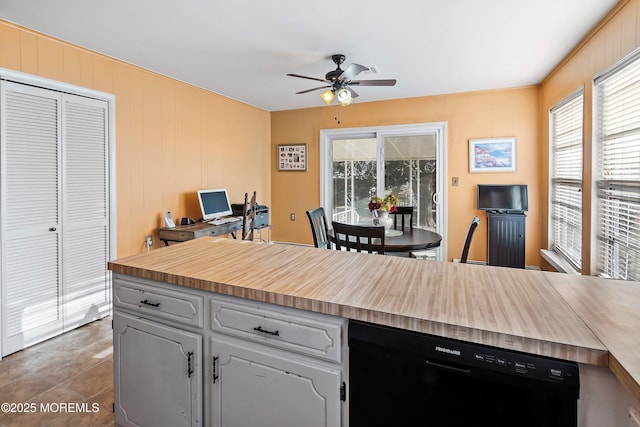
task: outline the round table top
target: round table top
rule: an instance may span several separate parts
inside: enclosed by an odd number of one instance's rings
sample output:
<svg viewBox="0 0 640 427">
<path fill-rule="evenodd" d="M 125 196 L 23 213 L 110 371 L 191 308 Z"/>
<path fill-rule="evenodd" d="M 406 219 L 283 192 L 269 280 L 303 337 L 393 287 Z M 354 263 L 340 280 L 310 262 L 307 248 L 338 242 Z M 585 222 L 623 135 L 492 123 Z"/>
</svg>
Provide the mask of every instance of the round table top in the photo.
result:
<svg viewBox="0 0 640 427">
<path fill-rule="evenodd" d="M 442 236 L 439 234 L 432 231 L 418 228 L 405 228 L 401 235 L 385 235 L 385 252 L 408 252 L 432 248 L 440 246 Z M 335 242 L 335 237 L 332 230 L 329 230 L 330 239 Z"/>
<path fill-rule="evenodd" d="M 385 252 L 407 252 L 432 248 L 440 246 L 442 236 L 439 234 L 432 231 L 418 228 L 405 228 L 402 234 L 397 236 L 389 235 L 385 236 Z"/>
</svg>

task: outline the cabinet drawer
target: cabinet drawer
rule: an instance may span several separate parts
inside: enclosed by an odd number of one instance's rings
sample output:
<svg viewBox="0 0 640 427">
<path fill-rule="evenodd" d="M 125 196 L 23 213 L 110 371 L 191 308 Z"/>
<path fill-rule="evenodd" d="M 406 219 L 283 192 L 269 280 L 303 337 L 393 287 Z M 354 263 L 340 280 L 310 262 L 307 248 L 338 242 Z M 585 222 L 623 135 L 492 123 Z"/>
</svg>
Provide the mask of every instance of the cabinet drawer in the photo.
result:
<svg viewBox="0 0 640 427">
<path fill-rule="evenodd" d="M 183 241 L 185 241 L 193 239 L 194 232 L 177 232 L 172 236 L 171 236 L 174 240 Z"/>
<path fill-rule="evenodd" d="M 284 307 L 278 307 L 278 311 L 273 310 L 270 305 L 262 305 L 252 301 L 238 302 L 217 297 L 210 302 L 211 312 L 211 327 L 214 331 L 221 332 L 250 340 L 336 362 L 342 362 L 342 334 L 344 319 L 313 313 L 304 312 Z"/>
<path fill-rule="evenodd" d="M 149 315 L 174 321 L 192 326 L 203 327 L 203 297 L 183 292 L 179 292 L 122 279 L 115 279 L 114 284 L 114 305 L 142 315 Z"/>
</svg>

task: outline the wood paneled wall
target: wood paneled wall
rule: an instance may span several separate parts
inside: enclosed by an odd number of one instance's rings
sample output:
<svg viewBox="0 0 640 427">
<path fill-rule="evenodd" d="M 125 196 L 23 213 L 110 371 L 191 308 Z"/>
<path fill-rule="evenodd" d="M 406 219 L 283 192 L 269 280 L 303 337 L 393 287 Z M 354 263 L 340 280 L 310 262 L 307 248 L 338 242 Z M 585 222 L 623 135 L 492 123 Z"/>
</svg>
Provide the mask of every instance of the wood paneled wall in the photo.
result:
<svg viewBox="0 0 640 427">
<path fill-rule="evenodd" d="M 591 223 L 593 219 L 591 206 L 592 196 L 592 134 L 593 78 L 632 52 L 640 46 L 640 0 L 621 0 L 618 4 L 583 41 L 541 84 L 541 132 L 542 138 L 540 188 L 546 194 L 548 190 L 549 124 L 549 111 L 554 105 L 579 89 L 584 87 L 584 136 L 583 165 L 583 233 L 582 238 L 583 274 L 590 274 L 592 250 L 591 239 Z M 548 209 L 546 203 L 541 213 L 543 217 L 540 240 L 543 248 L 548 246 Z"/>
<path fill-rule="evenodd" d="M 482 222 L 474 237 L 469 256 L 471 260 L 486 260 L 486 214 L 476 210 L 476 184 L 520 183 L 529 185 L 529 210 L 527 218 L 526 253 L 526 265 L 539 265 L 541 214 L 547 195 L 539 191 L 542 158 L 541 141 L 539 134 L 539 86 L 501 90 L 466 93 L 366 103 L 359 100 L 347 107 L 335 106 L 272 112 L 271 142 L 273 154 L 278 144 L 305 143 L 309 144 L 308 172 L 278 172 L 275 156 L 272 165 L 273 203 L 277 208 L 272 214 L 273 238 L 277 240 L 312 244 L 312 237 L 305 211 L 319 206 L 319 132 L 323 129 L 348 128 L 429 122 L 448 122 L 447 150 L 448 226 L 444 238 L 448 239 L 448 260 L 460 257 L 469 224 L 474 215 L 479 214 Z M 514 136 L 517 140 L 517 171 L 513 173 L 470 173 L 468 159 L 469 139 Z M 459 177 L 459 186 L 451 186 L 451 177 Z M 291 222 L 289 213 L 296 213 L 296 222 Z"/>
<path fill-rule="evenodd" d="M 265 111 L 90 51 L 0 20 L 0 67 L 27 73 L 114 94 L 116 98 L 116 182 L 117 212 L 117 256 L 121 257 L 144 251 L 144 235 L 154 234 L 154 248 L 160 247 L 156 231 L 164 213 L 169 209 L 177 220 L 183 216 L 201 217 L 195 191 L 202 188 L 227 188 L 232 202 L 242 202 L 244 193 L 256 190 L 260 204 L 271 205 L 270 160 L 270 113 Z"/>
<path fill-rule="evenodd" d="M 233 201 L 240 201 L 245 191 L 257 190 L 259 202 L 270 206 L 274 240 L 313 243 L 304 211 L 319 206 L 319 131 L 329 129 L 444 121 L 448 123 L 448 229 L 444 236 L 448 241 L 448 260 L 459 256 L 470 218 L 479 213 L 475 208 L 475 187 L 481 183 L 524 183 L 529 185 L 530 209 L 527 219 L 526 264 L 540 265 L 539 249 L 547 246 L 548 136 L 548 109 L 581 86 L 585 88 L 585 142 L 584 235 L 585 271 L 589 270 L 591 151 L 591 83 L 593 76 L 638 47 L 640 43 L 640 0 L 621 0 L 618 6 L 539 86 L 366 103 L 358 101 L 348 107 L 323 107 L 270 113 L 0 20 L 0 67 L 15 70 L 116 94 L 116 144 L 118 257 L 142 251 L 145 234 L 153 234 L 165 210 L 171 210 L 175 217 L 200 215 L 194 191 L 199 188 L 227 187 Z M 471 174 L 468 168 L 468 142 L 469 138 L 516 136 L 518 170 L 514 173 Z M 278 172 L 275 161 L 276 145 L 285 143 L 309 143 L 308 172 Z M 469 259 L 486 261 L 486 227 L 480 226 L 474 238 Z M 459 176 L 459 186 L 453 187 L 450 180 Z M 289 213 L 296 213 L 296 222 L 289 221 Z"/>
</svg>

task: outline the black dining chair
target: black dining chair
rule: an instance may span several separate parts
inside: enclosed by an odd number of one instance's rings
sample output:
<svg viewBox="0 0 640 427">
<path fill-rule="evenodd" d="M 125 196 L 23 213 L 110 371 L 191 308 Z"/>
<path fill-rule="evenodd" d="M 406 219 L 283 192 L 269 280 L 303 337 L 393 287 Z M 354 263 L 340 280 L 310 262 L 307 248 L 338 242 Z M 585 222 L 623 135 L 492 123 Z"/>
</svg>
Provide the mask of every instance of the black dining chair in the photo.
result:
<svg viewBox="0 0 640 427">
<path fill-rule="evenodd" d="M 385 228 L 382 226 L 366 226 L 347 224 L 332 221 L 332 226 L 335 239 L 335 248 L 340 251 L 343 246 L 348 251 L 365 252 L 381 254 L 385 254 Z"/>
<path fill-rule="evenodd" d="M 400 217 L 401 230 L 404 230 L 407 223 L 408 223 L 410 229 L 414 228 L 413 227 L 413 216 L 414 206 L 398 206 L 396 212 L 391 213 L 393 216 L 393 228 L 398 230 L 398 217 Z"/>
<path fill-rule="evenodd" d="M 327 221 L 323 207 L 310 210 L 307 210 L 306 213 L 309 219 L 315 247 L 318 248 L 326 248 L 331 249 L 331 243 L 329 238 Z"/>
<path fill-rule="evenodd" d="M 480 222 L 479 216 L 474 216 L 470 225 L 465 241 L 462 253 L 460 260 L 460 263 L 467 263 L 468 252 L 469 252 L 471 242 L 476 229 Z"/>
</svg>

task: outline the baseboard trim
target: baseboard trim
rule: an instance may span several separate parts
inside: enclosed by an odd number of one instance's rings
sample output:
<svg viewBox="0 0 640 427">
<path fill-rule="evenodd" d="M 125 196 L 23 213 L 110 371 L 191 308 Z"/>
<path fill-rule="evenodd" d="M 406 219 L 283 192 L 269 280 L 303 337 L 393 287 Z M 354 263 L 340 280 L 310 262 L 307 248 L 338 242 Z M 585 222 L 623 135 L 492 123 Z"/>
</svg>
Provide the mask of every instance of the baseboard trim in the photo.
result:
<svg viewBox="0 0 640 427">
<path fill-rule="evenodd" d="M 480 265 L 488 265 L 487 262 L 483 261 L 475 260 L 467 260 L 467 264 Z M 542 269 L 538 266 L 525 266 L 525 269 L 532 270 L 540 270 Z M 454 258 L 452 262 L 457 263 L 461 262 L 459 258 Z"/>
</svg>

